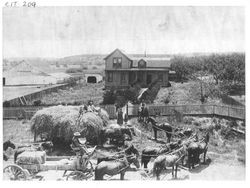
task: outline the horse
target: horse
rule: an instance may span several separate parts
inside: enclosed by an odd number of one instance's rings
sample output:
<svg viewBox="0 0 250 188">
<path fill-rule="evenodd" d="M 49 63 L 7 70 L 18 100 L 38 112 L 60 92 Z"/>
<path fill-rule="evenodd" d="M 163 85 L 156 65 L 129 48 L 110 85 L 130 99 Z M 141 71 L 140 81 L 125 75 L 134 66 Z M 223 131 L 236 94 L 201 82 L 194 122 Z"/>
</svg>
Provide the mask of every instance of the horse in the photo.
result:
<svg viewBox="0 0 250 188">
<path fill-rule="evenodd" d="M 129 168 L 130 164 L 133 164 L 137 167 L 135 168 L 139 168 L 140 166 L 139 162 L 136 156 L 128 156 L 117 160 L 109 161 L 103 161 L 96 166 L 95 171 L 95 180 L 103 180 L 103 176 L 107 174 L 107 175 L 112 176 L 119 174 L 120 174 L 120 180 L 124 180 L 125 173 L 128 168 Z"/>
<path fill-rule="evenodd" d="M 132 140 L 132 136 L 135 135 L 133 128 L 121 127 L 120 126 L 115 128 L 110 127 L 103 129 L 100 132 L 100 139 L 102 144 L 106 142 L 109 137 L 111 143 L 115 143 L 117 144 L 124 145 L 125 137 L 127 134 L 127 140 Z"/>
<path fill-rule="evenodd" d="M 144 169 L 145 167 L 147 170 L 147 166 L 149 162 L 152 157 L 155 158 L 162 154 L 170 151 L 179 147 L 181 143 L 180 144 L 180 140 L 179 142 L 175 142 L 169 143 L 160 147 L 147 147 L 142 150 L 141 161 L 141 165 L 144 165 Z"/>
<path fill-rule="evenodd" d="M 27 151 L 45 151 L 47 153 L 52 151 L 53 147 L 53 143 L 50 141 L 45 141 L 47 142 L 40 143 L 38 147 L 36 148 L 31 146 L 25 147 L 21 147 L 23 146 L 18 147 L 14 154 L 14 162 L 15 164 L 18 156 L 19 155 L 24 152 Z"/>
<path fill-rule="evenodd" d="M 199 158 L 202 153 L 204 154 L 203 159 L 203 163 L 207 162 L 206 161 L 206 155 L 208 148 L 208 144 L 210 136 L 209 137 L 209 132 L 207 132 L 204 137 L 200 142 L 191 142 L 188 146 L 187 150 L 188 154 L 188 165 L 189 171 L 192 167 L 193 169 L 195 165 L 196 164 L 200 162 L 200 158 Z"/>
<path fill-rule="evenodd" d="M 173 127 L 169 124 L 167 123 L 157 124 L 157 120 L 156 122 L 155 118 L 151 117 L 150 116 L 147 120 L 147 124 L 150 123 L 152 124 L 154 133 L 155 140 L 157 140 L 157 131 L 160 130 L 165 131 L 167 139 L 168 144 L 169 143 L 171 139 L 172 135 Z"/>
<path fill-rule="evenodd" d="M 120 145 L 124 145 L 125 138 L 123 134 L 122 133 L 121 129 L 115 129 L 109 128 L 105 128 L 100 131 L 100 139 L 102 144 L 106 142 L 108 138 L 110 141 L 110 143 L 114 143 Z"/>
<path fill-rule="evenodd" d="M 160 180 L 160 174 L 164 168 L 165 170 L 166 168 L 167 167 L 172 167 L 172 177 L 177 178 L 177 174 L 178 164 L 180 161 L 183 163 L 183 160 L 186 155 L 186 148 L 187 147 L 183 146 L 176 151 L 171 154 L 161 155 L 156 158 L 154 162 L 153 169 L 153 175 L 156 175 L 156 179 L 159 180 Z M 175 170 L 175 175 L 174 173 Z"/>
<path fill-rule="evenodd" d="M 178 133 L 176 130 L 178 136 L 181 138 L 187 137 L 187 138 L 191 136 L 193 134 L 193 130 L 189 128 L 185 130 L 180 129 L 179 131 L 178 129 Z"/>
<path fill-rule="evenodd" d="M 144 108 L 139 108 L 138 113 L 138 122 L 146 122 L 149 116 L 149 111 L 147 107 L 142 107 Z"/>
<path fill-rule="evenodd" d="M 10 148 L 15 149 L 16 147 L 14 143 L 13 143 L 9 140 L 3 143 L 3 160 L 6 161 L 10 158 L 5 154 L 6 150 L 10 147 Z"/>
<path fill-rule="evenodd" d="M 131 145 L 124 150 L 125 151 L 120 152 L 119 151 L 117 155 L 116 155 L 105 157 L 103 157 L 97 158 L 97 164 L 98 164 L 103 161 L 110 161 L 114 160 L 127 156 L 131 155 L 135 155 L 138 159 L 139 155 L 139 151 L 135 148 L 133 144 L 131 144 Z"/>
</svg>

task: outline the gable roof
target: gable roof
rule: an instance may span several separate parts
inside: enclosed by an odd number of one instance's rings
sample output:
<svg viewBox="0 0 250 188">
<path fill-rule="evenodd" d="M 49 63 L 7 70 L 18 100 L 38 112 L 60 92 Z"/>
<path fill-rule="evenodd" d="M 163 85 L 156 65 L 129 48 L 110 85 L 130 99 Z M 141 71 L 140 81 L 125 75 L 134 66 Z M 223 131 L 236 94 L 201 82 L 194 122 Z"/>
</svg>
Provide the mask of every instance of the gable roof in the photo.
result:
<svg viewBox="0 0 250 188">
<path fill-rule="evenodd" d="M 41 76 L 50 76 L 50 75 L 44 72 L 39 70 L 40 69 L 35 68 L 28 63 L 24 61 L 23 61 L 20 63 L 8 70 L 3 72 L 3 76 L 7 77 L 9 76 L 13 77 L 26 76 L 32 75 L 36 76 L 34 75 Z"/>
<path fill-rule="evenodd" d="M 126 57 L 131 61 L 133 60 L 129 57 L 129 56 L 125 54 L 126 53 L 121 50 L 117 48 L 118 49 L 116 49 L 104 58 L 104 60 L 105 60 L 115 53 L 116 52 L 118 51 L 120 53 Z"/>
<path fill-rule="evenodd" d="M 157 68 L 170 68 L 171 62 L 171 58 L 164 58 L 148 57 L 140 57 L 138 58 L 133 58 L 133 67 L 138 67 L 138 62 L 141 60 L 145 61 L 147 63 L 146 67 Z"/>
</svg>

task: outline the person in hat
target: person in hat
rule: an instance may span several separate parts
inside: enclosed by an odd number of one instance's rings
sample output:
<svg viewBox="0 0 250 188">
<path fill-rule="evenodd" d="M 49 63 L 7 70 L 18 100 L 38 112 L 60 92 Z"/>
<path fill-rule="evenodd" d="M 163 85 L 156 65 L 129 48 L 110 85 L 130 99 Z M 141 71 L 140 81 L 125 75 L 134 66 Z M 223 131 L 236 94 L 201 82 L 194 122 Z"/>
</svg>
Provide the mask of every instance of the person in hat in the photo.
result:
<svg viewBox="0 0 250 188">
<path fill-rule="evenodd" d="M 72 139 L 72 146 L 76 148 L 79 148 L 80 150 L 80 155 L 84 155 L 86 154 L 88 155 L 90 153 L 87 148 L 85 144 L 86 143 L 86 139 L 85 138 L 84 142 L 80 141 L 81 135 L 79 132 L 75 132 Z"/>
<path fill-rule="evenodd" d="M 96 112 L 96 109 L 94 105 L 92 100 L 89 100 L 88 102 L 87 111 L 90 112 Z"/>
</svg>

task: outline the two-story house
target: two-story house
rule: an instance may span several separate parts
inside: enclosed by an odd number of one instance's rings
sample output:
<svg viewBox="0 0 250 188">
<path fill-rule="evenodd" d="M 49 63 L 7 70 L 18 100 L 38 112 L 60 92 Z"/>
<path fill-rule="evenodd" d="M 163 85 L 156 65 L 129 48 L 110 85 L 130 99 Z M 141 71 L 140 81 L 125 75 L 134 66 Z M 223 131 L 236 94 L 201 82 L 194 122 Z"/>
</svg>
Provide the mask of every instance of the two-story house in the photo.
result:
<svg viewBox="0 0 250 188">
<path fill-rule="evenodd" d="M 169 81 L 168 79 L 170 66 L 170 58 L 162 58 L 140 57 L 130 57 L 118 49 L 114 50 L 114 51 L 104 58 L 105 64 L 105 88 L 109 89 L 109 88 L 113 87 L 117 89 L 123 89 L 128 88 L 136 83 L 140 84 L 143 88 L 149 86 L 152 82 L 156 81 L 161 86 L 167 86 Z"/>
</svg>

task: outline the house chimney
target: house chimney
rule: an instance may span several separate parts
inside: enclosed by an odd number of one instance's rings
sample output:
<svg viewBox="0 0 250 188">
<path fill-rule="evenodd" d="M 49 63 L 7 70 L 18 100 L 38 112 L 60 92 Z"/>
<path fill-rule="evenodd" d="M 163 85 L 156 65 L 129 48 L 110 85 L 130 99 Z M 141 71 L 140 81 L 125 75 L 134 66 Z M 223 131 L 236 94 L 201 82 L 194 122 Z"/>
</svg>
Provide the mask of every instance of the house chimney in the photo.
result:
<svg viewBox="0 0 250 188">
<path fill-rule="evenodd" d="M 144 52 L 144 57 L 147 57 L 146 50 Z"/>
</svg>

